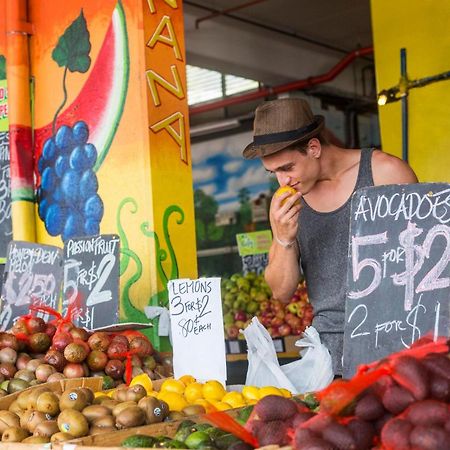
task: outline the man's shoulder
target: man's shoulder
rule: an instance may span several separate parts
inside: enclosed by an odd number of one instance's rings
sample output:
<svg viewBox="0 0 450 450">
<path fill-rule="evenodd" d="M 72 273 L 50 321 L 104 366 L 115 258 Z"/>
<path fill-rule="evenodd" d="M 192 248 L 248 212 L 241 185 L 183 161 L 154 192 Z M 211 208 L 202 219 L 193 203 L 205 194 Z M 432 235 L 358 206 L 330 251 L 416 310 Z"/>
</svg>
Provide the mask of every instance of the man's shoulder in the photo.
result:
<svg viewBox="0 0 450 450">
<path fill-rule="evenodd" d="M 392 184 L 417 183 L 417 178 L 411 167 L 403 160 L 393 155 L 391 155 L 379 150 L 374 150 L 372 158 L 372 171 L 374 183 L 376 185 Z"/>
</svg>

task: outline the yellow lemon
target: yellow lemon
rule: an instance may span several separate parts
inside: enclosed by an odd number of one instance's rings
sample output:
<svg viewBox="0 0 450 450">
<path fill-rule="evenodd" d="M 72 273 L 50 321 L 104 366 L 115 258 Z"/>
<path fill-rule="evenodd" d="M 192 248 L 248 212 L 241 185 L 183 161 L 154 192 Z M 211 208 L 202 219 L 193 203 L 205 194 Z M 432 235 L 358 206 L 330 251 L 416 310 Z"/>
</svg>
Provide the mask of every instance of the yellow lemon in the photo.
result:
<svg viewBox="0 0 450 450">
<path fill-rule="evenodd" d="M 194 383 L 188 384 L 185 389 L 184 394 L 185 397 L 188 403 L 193 403 L 198 399 L 203 398 L 203 392 L 202 390 L 203 386 L 201 383 L 195 382 Z"/>
<path fill-rule="evenodd" d="M 280 390 L 283 396 L 287 398 L 291 398 L 292 397 L 292 393 L 288 390 L 284 388 L 280 388 Z"/>
<path fill-rule="evenodd" d="M 297 192 L 293 187 L 289 186 L 285 185 L 287 186 L 282 186 L 279 188 L 277 190 L 274 194 L 274 197 L 278 197 L 282 195 L 287 192 L 291 195 L 288 196 L 290 196 L 296 193 Z M 281 205 L 284 205 L 285 201 L 290 197 L 287 197 L 281 203 Z M 300 201 L 298 200 L 293 204 L 298 205 L 300 204 Z"/>
<path fill-rule="evenodd" d="M 233 391 L 226 393 L 220 402 L 224 402 L 228 404 L 233 408 L 238 408 L 244 406 L 245 406 L 246 402 L 245 399 L 242 394 L 238 392 Z"/>
<path fill-rule="evenodd" d="M 183 394 L 186 386 L 185 385 L 182 381 L 174 379 L 166 379 L 161 386 L 161 391 L 167 391 L 176 393 L 181 394 Z"/>
<path fill-rule="evenodd" d="M 168 391 L 161 391 L 158 396 L 158 399 L 165 401 L 169 406 L 170 411 L 180 411 L 188 405 L 183 395 L 179 393 Z"/>
<path fill-rule="evenodd" d="M 216 409 L 212 403 L 202 398 L 200 399 L 195 400 L 193 404 L 199 405 L 203 406 L 206 412 L 207 413 L 215 411 Z"/>
<path fill-rule="evenodd" d="M 259 390 L 260 398 L 262 398 L 269 395 L 274 395 L 283 396 L 282 392 L 278 388 L 271 386 L 264 386 L 266 387 L 261 387 Z"/>
<path fill-rule="evenodd" d="M 186 386 L 197 381 L 196 378 L 191 375 L 184 375 L 180 377 L 179 376 L 179 380 L 183 382 Z"/>
<path fill-rule="evenodd" d="M 226 393 L 224 386 L 218 381 L 216 380 L 210 380 L 206 382 L 205 382 L 202 389 L 203 397 L 208 400 L 211 400 L 220 401 Z"/>
<path fill-rule="evenodd" d="M 153 391 L 153 383 L 149 376 L 145 373 L 140 374 L 134 377 L 133 378 L 130 383 L 130 387 L 135 385 L 138 384 L 142 385 L 145 389 L 147 393 Z"/>
<path fill-rule="evenodd" d="M 251 400 L 258 400 L 259 398 L 259 389 L 258 387 L 249 385 L 248 387 L 247 385 L 243 387 L 242 392 L 243 397 L 248 401 Z"/>
<path fill-rule="evenodd" d="M 221 411 L 223 411 L 228 410 L 232 408 L 229 404 L 221 401 L 213 401 L 212 404 L 216 410 Z"/>
</svg>

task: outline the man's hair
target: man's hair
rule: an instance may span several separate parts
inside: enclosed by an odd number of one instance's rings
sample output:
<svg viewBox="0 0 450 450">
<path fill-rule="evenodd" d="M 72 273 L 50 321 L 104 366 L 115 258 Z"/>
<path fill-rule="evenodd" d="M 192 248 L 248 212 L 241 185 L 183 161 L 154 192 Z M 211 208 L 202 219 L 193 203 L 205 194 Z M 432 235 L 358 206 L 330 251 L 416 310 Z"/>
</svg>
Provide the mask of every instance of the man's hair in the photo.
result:
<svg viewBox="0 0 450 450">
<path fill-rule="evenodd" d="M 302 153 L 306 153 L 307 146 L 309 141 L 314 138 L 318 139 L 321 145 L 329 145 L 329 141 L 326 135 L 325 130 L 320 131 L 317 135 L 311 137 L 304 141 L 297 142 L 293 144 L 290 145 L 284 149 L 282 150 L 296 150 Z"/>
</svg>

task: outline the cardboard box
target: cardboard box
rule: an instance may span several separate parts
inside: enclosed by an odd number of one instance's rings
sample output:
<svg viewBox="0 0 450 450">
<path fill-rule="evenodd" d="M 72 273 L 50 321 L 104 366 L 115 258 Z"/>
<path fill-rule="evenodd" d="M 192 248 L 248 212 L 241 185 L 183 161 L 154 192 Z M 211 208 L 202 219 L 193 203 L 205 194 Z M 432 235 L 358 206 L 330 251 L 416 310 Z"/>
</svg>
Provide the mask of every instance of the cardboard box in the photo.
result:
<svg viewBox="0 0 450 450">
<path fill-rule="evenodd" d="M 0 399 L 0 410 L 8 410 L 12 402 L 15 401 L 20 394 L 25 391 L 32 391 L 38 388 L 44 387 L 48 387 L 51 391 L 61 393 L 67 389 L 72 389 L 78 387 L 88 387 L 94 392 L 100 391 L 102 388 L 103 381 L 101 377 L 85 377 L 83 378 L 66 379 L 53 382 L 39 384 L 6 396 Z"/>
</svg>

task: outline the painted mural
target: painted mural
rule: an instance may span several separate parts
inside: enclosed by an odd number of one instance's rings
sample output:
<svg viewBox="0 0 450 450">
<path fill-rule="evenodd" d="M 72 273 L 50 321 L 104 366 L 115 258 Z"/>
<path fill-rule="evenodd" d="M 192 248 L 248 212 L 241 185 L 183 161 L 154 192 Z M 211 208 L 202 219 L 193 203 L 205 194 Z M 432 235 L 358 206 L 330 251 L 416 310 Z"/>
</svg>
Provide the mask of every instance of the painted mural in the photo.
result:
<svg viewBox="0 0 450 450">
<path fill-rule="evenodd" d="M 39 0 L 29 0 L 29 18 L 35 30 L 30 39 L 30 70 L 33 77 L 34 161 L 34 181 L 30 195 L 13 197 L 13 201 L 34 204 L 37 241 L 61 246 L 68 238 L 103 233 L 118 233 L 121 239 L 120 281 L 121 285 L 121 321 L 148 321 L 143 311 L 145 306 L 167 306 L 167 280 L 197 276 L 194 210 L 185 69 L 185 56 L 182 3 L 176 0 L 71 0 L 53 3 L 50 10 Z M 155 335 L 157 347 L 159 337 Z"/>
</svg>

